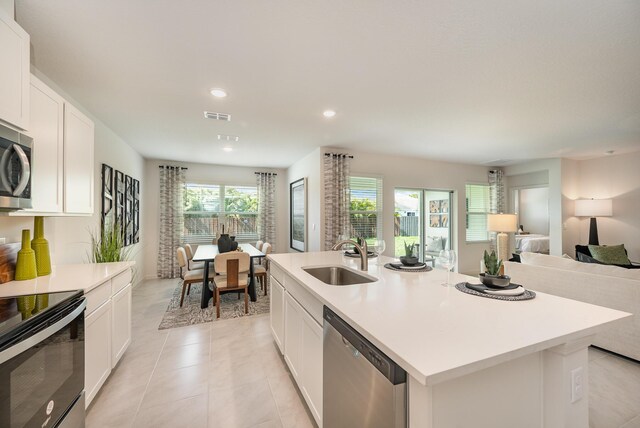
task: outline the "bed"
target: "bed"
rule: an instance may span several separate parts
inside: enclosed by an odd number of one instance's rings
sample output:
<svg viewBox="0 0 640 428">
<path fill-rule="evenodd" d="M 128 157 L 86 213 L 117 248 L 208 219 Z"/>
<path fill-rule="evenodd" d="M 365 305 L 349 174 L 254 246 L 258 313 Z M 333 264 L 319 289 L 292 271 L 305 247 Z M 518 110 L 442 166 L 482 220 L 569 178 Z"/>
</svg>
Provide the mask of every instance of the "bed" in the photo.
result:
<svg viewBox="0 0 640 428">
<path fill-rule="evenodd" d="M 548 254 L 549 252 L 549 236 L 545 235 L 537 234 L 530 234 L 526 235 L 515 235 L 516 245 L 516 253 L 524 252 L 528 252 Z"/>
</svg>

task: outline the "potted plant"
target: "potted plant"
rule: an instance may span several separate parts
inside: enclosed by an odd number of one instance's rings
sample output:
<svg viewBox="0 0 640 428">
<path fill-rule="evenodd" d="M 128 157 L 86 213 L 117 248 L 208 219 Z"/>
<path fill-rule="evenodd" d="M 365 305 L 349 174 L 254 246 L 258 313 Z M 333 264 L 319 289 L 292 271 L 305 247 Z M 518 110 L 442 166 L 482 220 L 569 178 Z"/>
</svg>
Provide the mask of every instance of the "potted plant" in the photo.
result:
<svg viewBox="0 0 640 428">
<path fill-rule="evenodd" d="M 506 275 L 500 275 L 500 271 L 502 266 L 502 260 L 499 261 L 494 250 L 489 254 L 485 249 L 484 254 L 484 258 L 485 272 L 478 275 L 483 284 L 492 287 L 507 287 L 510 283 L 510 277 Z"/>
<path fill-rule="evenodd" d="M 417 264 L 418 263 L 418 259 L 414 254 L 414 245 L 413 243 L 407 244 L 405 240 L 404 243 L 405 252 L 405 256 L 400 256 L 400 260 L 403 265 L 409 266 L 413 266 Z"/>
</svg>

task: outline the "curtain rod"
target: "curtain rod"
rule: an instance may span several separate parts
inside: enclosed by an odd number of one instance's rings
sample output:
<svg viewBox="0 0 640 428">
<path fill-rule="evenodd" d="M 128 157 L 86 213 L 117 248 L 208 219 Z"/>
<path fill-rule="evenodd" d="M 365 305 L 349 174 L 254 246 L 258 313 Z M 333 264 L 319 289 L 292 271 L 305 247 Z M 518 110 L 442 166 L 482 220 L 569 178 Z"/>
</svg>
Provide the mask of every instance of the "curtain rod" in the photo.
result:
<svg viewBox="0 0 640 428">
<path fill-rule="evenodd" d="M 323 155 L 328 156 L 332 156 L 336 157 L 340 156 L 345 157 L 352 159 L 355 157 L 352 155 L 345 154 L 331 153 L 326 153 Z"/>
<path fill-rule="evenodd" d="M 179 168 L 183 170 L 187 170 L 189 168 L 185 167 L 171 166 L 162 165 L 159 165 L 159 168 L 164 168 L 177 169 Z"/>
<path fill-rule="evenodd" d="M 265 174 L 277 176 L 277 173 L 267 172 L 255 172 L 253 173 L 257 175 L 260 174 Z"/>
</svg>

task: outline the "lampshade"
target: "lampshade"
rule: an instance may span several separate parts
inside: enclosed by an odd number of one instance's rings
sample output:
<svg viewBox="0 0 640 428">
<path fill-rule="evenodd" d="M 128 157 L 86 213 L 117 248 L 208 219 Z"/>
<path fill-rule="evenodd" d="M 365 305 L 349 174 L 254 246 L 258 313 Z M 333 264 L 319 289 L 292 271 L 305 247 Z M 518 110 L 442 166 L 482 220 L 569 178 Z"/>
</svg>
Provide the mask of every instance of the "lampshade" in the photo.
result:
<svg viewBox="0 0 640 428">
<path fill-rule="evenodd" d="M 488 214 L 488 230 L 494 232 L 515 232 L 518 230 L 517 223 L 517 216 L 514 214 Z"/>
<path fill-rule="evenodd" d="M 587 199 L 583 200 L 575 200 L 575 217 L 595 217 L 612 216 L 612 199 L 595 200 L 597 199 Z"/>
</svg>

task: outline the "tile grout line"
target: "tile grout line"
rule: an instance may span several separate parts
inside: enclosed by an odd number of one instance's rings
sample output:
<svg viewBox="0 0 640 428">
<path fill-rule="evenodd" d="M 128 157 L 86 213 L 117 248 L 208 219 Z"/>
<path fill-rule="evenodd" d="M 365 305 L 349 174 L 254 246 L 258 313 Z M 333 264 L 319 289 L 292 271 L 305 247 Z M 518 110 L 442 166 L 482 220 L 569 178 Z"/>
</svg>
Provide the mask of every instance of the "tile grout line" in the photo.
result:
<svg viewBox="0 0 640 428">
<path fill-rule="evenodd" d="M 270 377 L 266 375 L 266 379 L 269 387 L 270 392 L 276 408 L 281 427 L 284 427 L 284 424 L 282 420 L 282 415 L 273 391 L 273 386 L 272 388 Z"/>
</svg>

